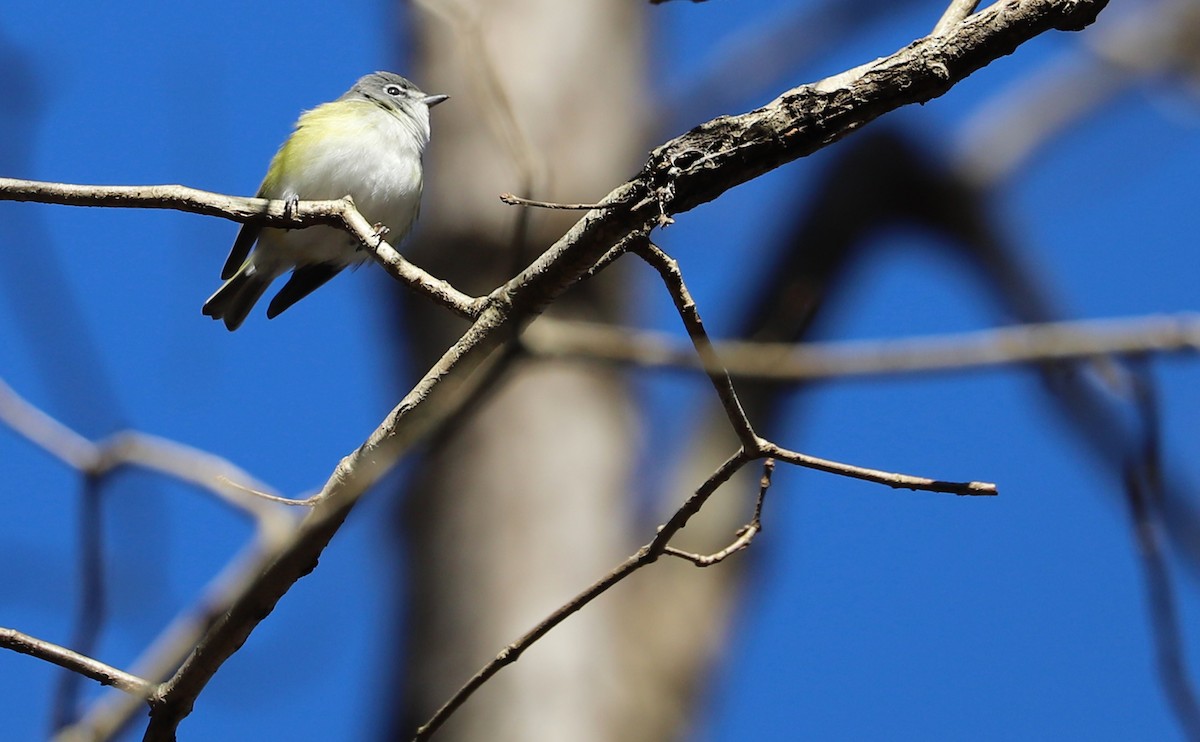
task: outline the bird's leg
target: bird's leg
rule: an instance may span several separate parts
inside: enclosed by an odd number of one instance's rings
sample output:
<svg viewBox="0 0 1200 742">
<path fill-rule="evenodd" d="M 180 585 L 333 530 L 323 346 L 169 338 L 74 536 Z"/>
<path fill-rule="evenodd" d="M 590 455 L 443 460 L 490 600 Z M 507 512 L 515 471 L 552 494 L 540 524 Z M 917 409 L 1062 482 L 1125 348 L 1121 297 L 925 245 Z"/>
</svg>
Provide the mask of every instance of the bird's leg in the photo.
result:
<svg viewBox="0 0 1200 742">
<path fill-rule="evenodd" d="M 296 218 L 299 202 L 300 200 L 298 194 L 292 193 L 284 200 L 284 216 L 290 220 Z"/>
<path fill-rule="evenodd" d="M 375 248 L 378 249 L 383 244 L 385 236 L 390 233 L 391 230 L 385 225 L 381 223 L 376 223 L 372 225 L 373 235 L 376 241 Z"/>
</svg>

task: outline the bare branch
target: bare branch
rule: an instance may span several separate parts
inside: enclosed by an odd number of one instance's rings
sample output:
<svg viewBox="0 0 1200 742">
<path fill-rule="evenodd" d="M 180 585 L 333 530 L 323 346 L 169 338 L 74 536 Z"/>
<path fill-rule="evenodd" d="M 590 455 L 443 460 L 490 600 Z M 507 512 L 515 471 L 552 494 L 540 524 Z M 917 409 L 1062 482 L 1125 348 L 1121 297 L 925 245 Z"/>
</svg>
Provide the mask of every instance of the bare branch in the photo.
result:
<svg viewBox="0 0 1200 742">
<path fill-rule="evenodd" d="M 263 492 L 271 489 L 228 461 L 204 451 L 150 435 L 129 431 L 118 433 L 98 443 L 90 441 L 31 404 L 0 379 L 0 422 L 85 476 L 99 478 L 125 466 L 133 466 L 174 478 L 216 495 L 228 504 L 252 514 L 261 521 L 260 525 L 276 530 L 287 525 L 276 521 L 281 511 L 267 506 L 264 500 L 288 501 L 284 498 Z"/>
<path fill-rule="evenodd" d="M 1154 4 L 1151 13 L 1144 7 L 1108 19 L 1112 21 L 1081 40 L 1084 49 L 1071 49 L 1010 85 L 1009 89 L 992 96 L 971 116 L 958 136 L 956 166 L 971 181 L 990 186 L 1008 177 L 1073 124 L 1136 84 L 1159 80 L 1175 71 L 1184 82 L 1195 81 L 1195 34 L 1200 21 L 1200 7 L 1190 2 L 1162 2 Z M 1187 92 L 1195 93 L 1194 84 Z"/>
<path fill-rule="evenodd" d="M 727 371 L 723 368 L 704 327 L 696 306 L 685 284 L 677 262 L 652 243 L 647 241 L 633 248 L 646 262 L 658 272 L 672 298 L 692 342 L 697 355 L 716 391 L 730 423 L 743 447 L 754 448 L 758 437 L 744 411 Z"/>
<path fill-rule="evenodd" d="M 162 209 L 169 209 L 230 219 L 241 222 L 259 221 L 267 226 L 290 228 L 319 224 L 330 224 L 340 219 L 337 215 L 332 221 L 328 218 L 342 208 L 337 201 L 306 202 L 293 216 L 286 213 L 283 201 L 229 196 L 178 185 L 116 186 L 77 185 L 5 178 L 0 178 L 0 200 L 92 207 Z"/>
<path fill-rule="evenodd" d="M 952 0 L 930 34 L 934 36 L 942 36 L 973 13 L 980 0 Z"/>
<path fill-rule="evenodd" d="M 39 639 L 10 628 L 0 628 L 0 646 L 34 657 L 44 660 L 89 678 L 107 686 L 112 686 L 132 695 L 139 696 L 144 699 L 150 696 L 155 687 L 152 683 L 56 644 Z"/>
<path fill-rule="evenodd" d="M 245 589 L 258 578 L 267 555 L 282 547 L 282 542 L 261 529 L 257 539 L 243 548 L 210 582 L 194 605 L 179 613 L 146 648 L 132 665 L 133 672 L 141 677 L 157 680 L 169 678 L 193 650 L 210 626 Z M 91 742 L 113 738 L 136 715 L 145 715 L 145 701 L 125 694 L 111 693 L 97 699 L 75 723 L 55 734 L 54 742 Z"/>
<path fill-rule="evenodd" d="M 986 482 L 953 482 L 888 472 L 851 465 L 824 459 L 785 449 L 764 440 L 761 445 L 762 454 L 803 467 L 888 486 L 893 488 L 971 496 L 996 496 L 998 492 L 995 484 Z"/>
<path fill-rule="evenodd" d="M 523 198 L 510 193 L 503 193 L 498 197 L 504 204 L 519 206 L 524 206 L 556 210 L 588 210 L 610 208 L 609 205 L 598 203 L 589 204 L 585 203 L 560 203 Z"/>
<path fill-rule="evenodd" d="M 338 215 L 343 222 L 343 227 L 356 237 L 364 248 L 371 252 L 381 266 L 393 277 L 444 307 L 468 319 L 476 318 L 483 307 L 483 299 L 469 296 L 459 291 L 446 281 L 430 274 L 409 261 L 379 235 L 374 226 L 368 222 L 348 199 L 336 203 L 343 205 Z M 301 208 L 306 202 L 300 202 Z"/>
<path fill-rule="evenodd" d="M 1077 30 L 1089 25 L 1107 4 L 1106 0 L 1025 0 L 1018 3 L 997 3 L 967 19 L 944 36 L 921 38 L 899 52 L 821 82 L 789 90 L 764 107 L 742 115 L 720 117 L 699 126 L 654 151 L 642 176 L 652 192 L 639 194 L 657 204 L 668 214 L 677 214 L 717 197 L 729 188 L 825 146 L 901 104 L 927 101 L 948 91 L 959 80 L 1014 49 L 1028 39 L 1050 29 Z M 636 202 L 635 216 L 646 217 L 648 202 Z"/>
<path fill-rule="evenodd" d="M 441 707 L 414 735 L 414 741 L 427 739 L 481 686 L 504 667 L 515 662 L 526 649 L 588 603 L 639 569 L 655 561 L 663 553 L 693 561 L 699 566 L 709 566 L 746 547 L 761 529 L 761 511 L 773 466 L 772 457 L 807 467 L 904 488 L 977 495 L 995 495 L 995 486 L 984 483 L 951 483 L 860 468 L 819 459 L 783 449 L 757 438 L 758 453 L 750 454 L 744 448 L 730 458 L 697 489 L 658 531 L 656 537 L 607 574 L 504 649 L 480 670 Z M 703 506 L 710 496 L 750 460 L 767 456 L 753 520 L 730 546 L 712 555 L 697 555 L 670 547 L 669 542 Z"/>
<path fill-rule="evenodd" d="M 1088 320 L 1020 325 L 974 332 L 890 340 L 822 342 L 801 344 L 740 341 L 718 341 L 713 344 L 717 359 L 714 366 L 705 366 L 690 346 L 670 334 L 543 317 L 527 329 L 521 339 L 529 351 L 545 356 L 585 358 L 652 368 L 673 368 L 712 371 L 726 370 L 735 378 L 787 381 L 836 380 L 848 377 L 946 371 L 1084 358 L 1108 354 L 1189 353 L 1200 351 L 1200 315 L 1191 312 L 1120 319 Z"/>
<path fill-rule="evenodd" d="M 100 456 L 96 446 L 91 441 L 72 430 L 24 399 L 0 378 L 0 421 L 31 442 L 68 466 L 80 471 L 87 471 L 94 467 Z"/>
<path fill-rule="evenodd" d="M 481 309 L 481 300 L 467 295 L 409 262 L 379 236 L 376 229 L 357 210 L 349 198 L 326 201 L 300 201 L 294 209 L 286 208 L 286 201 L 228 196 L 177 185 L 129 186 L 104 186 L 78 185 L 0 178 L 0 200 L 7 200 L 81 206 L 127 208 L 170 209 L 225 218 L 241 222 L 260 222 L 268 226 L 284 228 L 300 228 L 321 224 L 343 229 L 355 237 L 394 278 L 466 318 L 474 318 Z"/>
<path fill-rule="evenodd" d="M 282 546 L 294 531 L 296 521 L 273 503 L 304 504 L 261 491 L 268 488 L 239 468 L 214 455 L 167 440 L 135 432 L 120 432 L 98 443 L 92 443 L 25 400 L 0 379 L 0 421 L 84 475 L 92 487 L 108 474 L 129 465 L 171 477 L 217 495 L 226 503 L 253 516 L 256 522 L 256 542 L 247 552 L 232 562 L 215 581 L 200 609 L 180 615 L 138 663 L 140 676 L 158 678 L 174 670 L 203 634 L 203 630 L 225 606 L 236 592 L 226 586 L 244 585 L 258 575 L 263 552 Z M 144 705 L 147 698 L 157 686 L 150 687 L 150 681 L 139 680 L 148 686 L 146 692 L 131 696 L 123 694 L 57 735 L 60 740 L 104 738 Z"/>
<path fill-rule="evenodd" d="M 774 458 L 766 458 L 763 463 L 763 472 L 760 478 L 760 489 L 751 521 L 737 531 L 735 540 L 726 547 L 715 553 L 704 555 L 688 552 L 668 545 L 664 550 L 664 554 L 677 557 L 691 562 L 698 567 L 708 567 L 721 562 L 736 553 L 747 548 L 762 528 L 761 519 L 764 500 L 770 485 L 775 463 Z"/>
<path fill-rule="evenodd" d="M 250 496 L 289 506 L 311 506 L 315 501 L 315 495 L 301 499 L 295 499 L 281 496 L 245 485 L 229 479 L 220 474 L 216 479 L 223 485 L 227 485 Z"/>
</svg>

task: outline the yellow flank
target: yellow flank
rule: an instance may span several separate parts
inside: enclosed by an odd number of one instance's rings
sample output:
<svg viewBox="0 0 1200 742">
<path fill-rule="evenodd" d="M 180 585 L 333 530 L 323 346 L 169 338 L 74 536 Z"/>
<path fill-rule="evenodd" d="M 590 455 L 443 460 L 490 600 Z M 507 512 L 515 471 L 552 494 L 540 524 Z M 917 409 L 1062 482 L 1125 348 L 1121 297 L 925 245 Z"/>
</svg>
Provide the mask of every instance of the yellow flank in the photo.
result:
<svg viewBox="0 0 1200 742">
<path fill-rule="evenodd" d="M 271 198 L 279 197 L 278 181 L 284 172 L 301 172 L 291 168 L 302 168 L 306 163 L 298 160 L 301 152 L 318 152 L 323 142 L 325 147 L 334 139 L 351 139 L 365 135 L 370 127 L 373 117 L 367 114 L 380 110 L 376 104 L 365 100 L 350 100 L 327 103 L 302 114 L 293 133 L 275 154 L 260 189 L 260 196 Z"/>
</svg>

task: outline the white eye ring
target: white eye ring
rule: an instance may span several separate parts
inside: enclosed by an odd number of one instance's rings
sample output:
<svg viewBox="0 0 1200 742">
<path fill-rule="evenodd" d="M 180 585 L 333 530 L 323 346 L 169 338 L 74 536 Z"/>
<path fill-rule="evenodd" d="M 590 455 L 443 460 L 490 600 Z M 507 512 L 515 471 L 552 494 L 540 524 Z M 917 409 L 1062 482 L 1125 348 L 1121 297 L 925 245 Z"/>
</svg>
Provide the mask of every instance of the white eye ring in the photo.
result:
<svg viewBox="0 0 1200 742">
<path fill-rule="evenodd" d="M 393 96 L 397 96 L 401 94 L 402 90 L 399 86 L 395 85 L 390 85 L 385 88 L 386 93 Z"/>
</svg>

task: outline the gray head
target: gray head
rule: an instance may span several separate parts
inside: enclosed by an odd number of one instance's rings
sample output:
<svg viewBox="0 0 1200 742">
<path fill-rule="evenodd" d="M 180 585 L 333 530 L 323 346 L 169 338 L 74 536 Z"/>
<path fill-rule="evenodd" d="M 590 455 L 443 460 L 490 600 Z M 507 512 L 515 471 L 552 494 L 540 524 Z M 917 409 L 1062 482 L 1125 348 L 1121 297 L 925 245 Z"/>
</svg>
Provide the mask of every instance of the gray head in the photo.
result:
<svg viewBox="0 0 1200 742">
<path fill-rule="evenodd" d="M 341 99 L 365 98 L 387 109 L 413 112 L 421 107 L 429 108 L 448 99 L 448 95 L 428 95 L 406 78 L 390 72 L 376 72 L 362 77 L 355 84 Z"/>
</svg>

